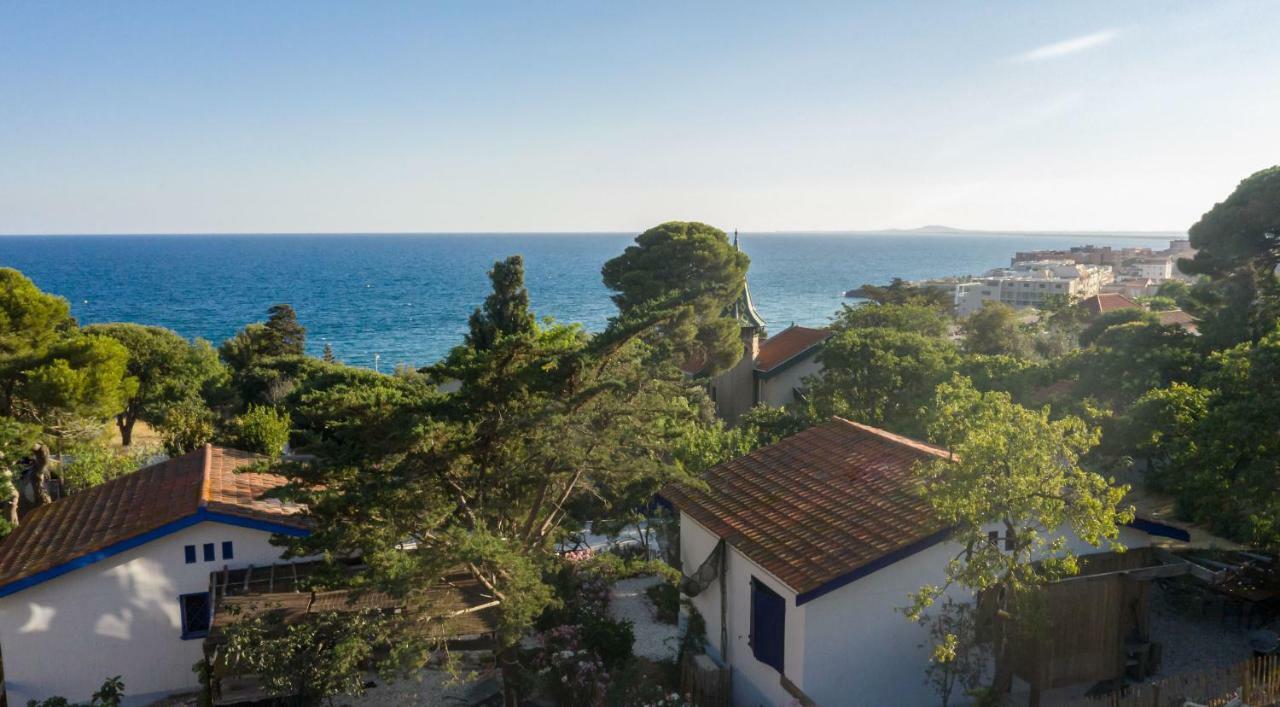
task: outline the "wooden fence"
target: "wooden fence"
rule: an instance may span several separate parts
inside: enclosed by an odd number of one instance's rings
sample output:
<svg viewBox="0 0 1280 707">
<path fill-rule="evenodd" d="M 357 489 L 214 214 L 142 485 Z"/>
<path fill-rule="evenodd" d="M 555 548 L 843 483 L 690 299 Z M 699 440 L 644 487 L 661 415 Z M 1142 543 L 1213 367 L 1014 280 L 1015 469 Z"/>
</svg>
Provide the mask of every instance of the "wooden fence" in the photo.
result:
<svg viewBox="0 0 1280 707">
<path fill-rule="evenodd" d="M 685 655 L 680 667 L 681 671 L 680 681 L 681 693 L 690 697 L 692 703 L 698 707 L 729 707 L 731 703 L 731 672 L 729 668 L 716 666 L 704 656 L 702 661 L 690 653 Z"/>
<path fill-rule="evenodd" d="M 1102 696 L 1075 701 L 1062 707 L 1181 707 L 1188 702 L 1209 707 L 1223 707 L 1239 696 L 1248 707 L 1265 707 L 1280 704 L 1280 656 L 1269 656 L 1247 660 L 1235 665 L 1173 676 L 1162 680 L 1130 685 L 1122 690 Z"/>
</svg>

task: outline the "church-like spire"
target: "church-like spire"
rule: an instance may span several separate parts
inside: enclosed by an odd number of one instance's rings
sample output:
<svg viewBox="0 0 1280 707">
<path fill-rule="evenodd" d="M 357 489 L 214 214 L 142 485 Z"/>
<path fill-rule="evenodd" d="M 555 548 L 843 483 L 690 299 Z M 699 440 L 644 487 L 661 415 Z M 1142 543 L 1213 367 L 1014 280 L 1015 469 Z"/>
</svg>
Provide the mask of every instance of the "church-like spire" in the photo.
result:
<svg viewBox="0 0 1280 707">
<path fill-rule="evenodd" d="M 732 306 L 732 314 L 739 322 L 743 329 L 756 330 L 761 337 L 765 336 L 766 322 L 755 308 L 749 289 L 749 283 L 744 279 L 744 286 L 739 296 Z M 739 238 L 737 229 L 735 229 L 733 242 L 735 250 L 739 250 Z"/>
</svg>

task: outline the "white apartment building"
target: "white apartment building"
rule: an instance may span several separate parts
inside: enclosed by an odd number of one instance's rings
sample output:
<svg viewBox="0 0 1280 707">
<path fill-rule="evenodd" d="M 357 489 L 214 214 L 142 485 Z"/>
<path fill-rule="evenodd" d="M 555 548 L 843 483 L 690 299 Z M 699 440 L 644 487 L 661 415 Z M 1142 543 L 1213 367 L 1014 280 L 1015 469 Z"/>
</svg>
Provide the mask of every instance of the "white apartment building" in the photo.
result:
<svg viewBox="0 0 1280 707">
<path fill-rule="evenodd" d="M 1155 280 L 1159 281 L 1171 279 L 1174 271 L 1172 258 L 1162 258 L 1142 260 L 1137 261 L 1134 266 L 1137 271 L 1139 278 Z"/>
<path fill-rule="evenodd" d="M 1040 306 L 1050 296 L 1065 296 L 1073 300 L 1093 296 L 1104 286 L 1115 280 L 1111 266 L 1083 265 L 1066 260 L 1019 262 L 1016 266 L 989 271 L 982 277 L 956 284 L 955 303 L 958 316 L 965 317 L 979 310 L 987 301 L 998 301 L 1016 308 Z"/>
</svg>

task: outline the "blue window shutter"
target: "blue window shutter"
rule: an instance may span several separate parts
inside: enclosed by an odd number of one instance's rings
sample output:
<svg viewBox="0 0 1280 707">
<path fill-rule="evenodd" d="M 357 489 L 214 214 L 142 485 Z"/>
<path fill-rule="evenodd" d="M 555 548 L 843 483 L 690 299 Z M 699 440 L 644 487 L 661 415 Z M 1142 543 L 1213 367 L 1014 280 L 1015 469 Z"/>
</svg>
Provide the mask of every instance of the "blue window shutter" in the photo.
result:
<svg viewBox="0 0 1280 707">
<path fill-rule="evenodd" d="M 195 563 L 197 559 L 196 548 L 194 545 L 186 545 L 184 549 L 185 555 L 185 563 L 190 564 Z"/>
<path fill-rule="evenodd" d="M 786 610 L 785 599 L 757 579 L 751 578 L 751 620 L 750 643 L 754 657 L 759 661 L 774 668 L 780 673 L 784 673 L 785 618 Z"/>
<path fill-rule="evenodd" d="M 222 544 L 222 559 L 225 560 L 234 559 L 233 542 L 231 541 L 224 541 Z"/>
<path fill-rule="evenodd" d="M 212 543 L 205 543 L 203 546 L 203 559 L 207 562 L 216 560 L 215 551 L 215 545 Z"/>
</svg>

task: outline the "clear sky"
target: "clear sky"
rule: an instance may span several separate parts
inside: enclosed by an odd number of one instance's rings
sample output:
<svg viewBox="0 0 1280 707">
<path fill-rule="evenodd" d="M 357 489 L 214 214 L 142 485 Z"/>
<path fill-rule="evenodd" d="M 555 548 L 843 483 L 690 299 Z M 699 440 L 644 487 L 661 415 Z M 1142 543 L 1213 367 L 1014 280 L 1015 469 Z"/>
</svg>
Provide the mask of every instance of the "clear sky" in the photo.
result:
<svg viewBox="0 0 1280 707">
<path fill-rule="evenodd" d="M 935 224 L 979 228 L 1183 230 L 1251 172 L 1280 162 L 1280 4 L 1271 0 L 1047 2 L 619 2 L 614 0 L 486 2 L 63 2 L 0 2 L 0 233 L 479 231 L 636 230 L 668 219 L 695 219 L 742 230 L 870 229 Z"/>
</svg>

